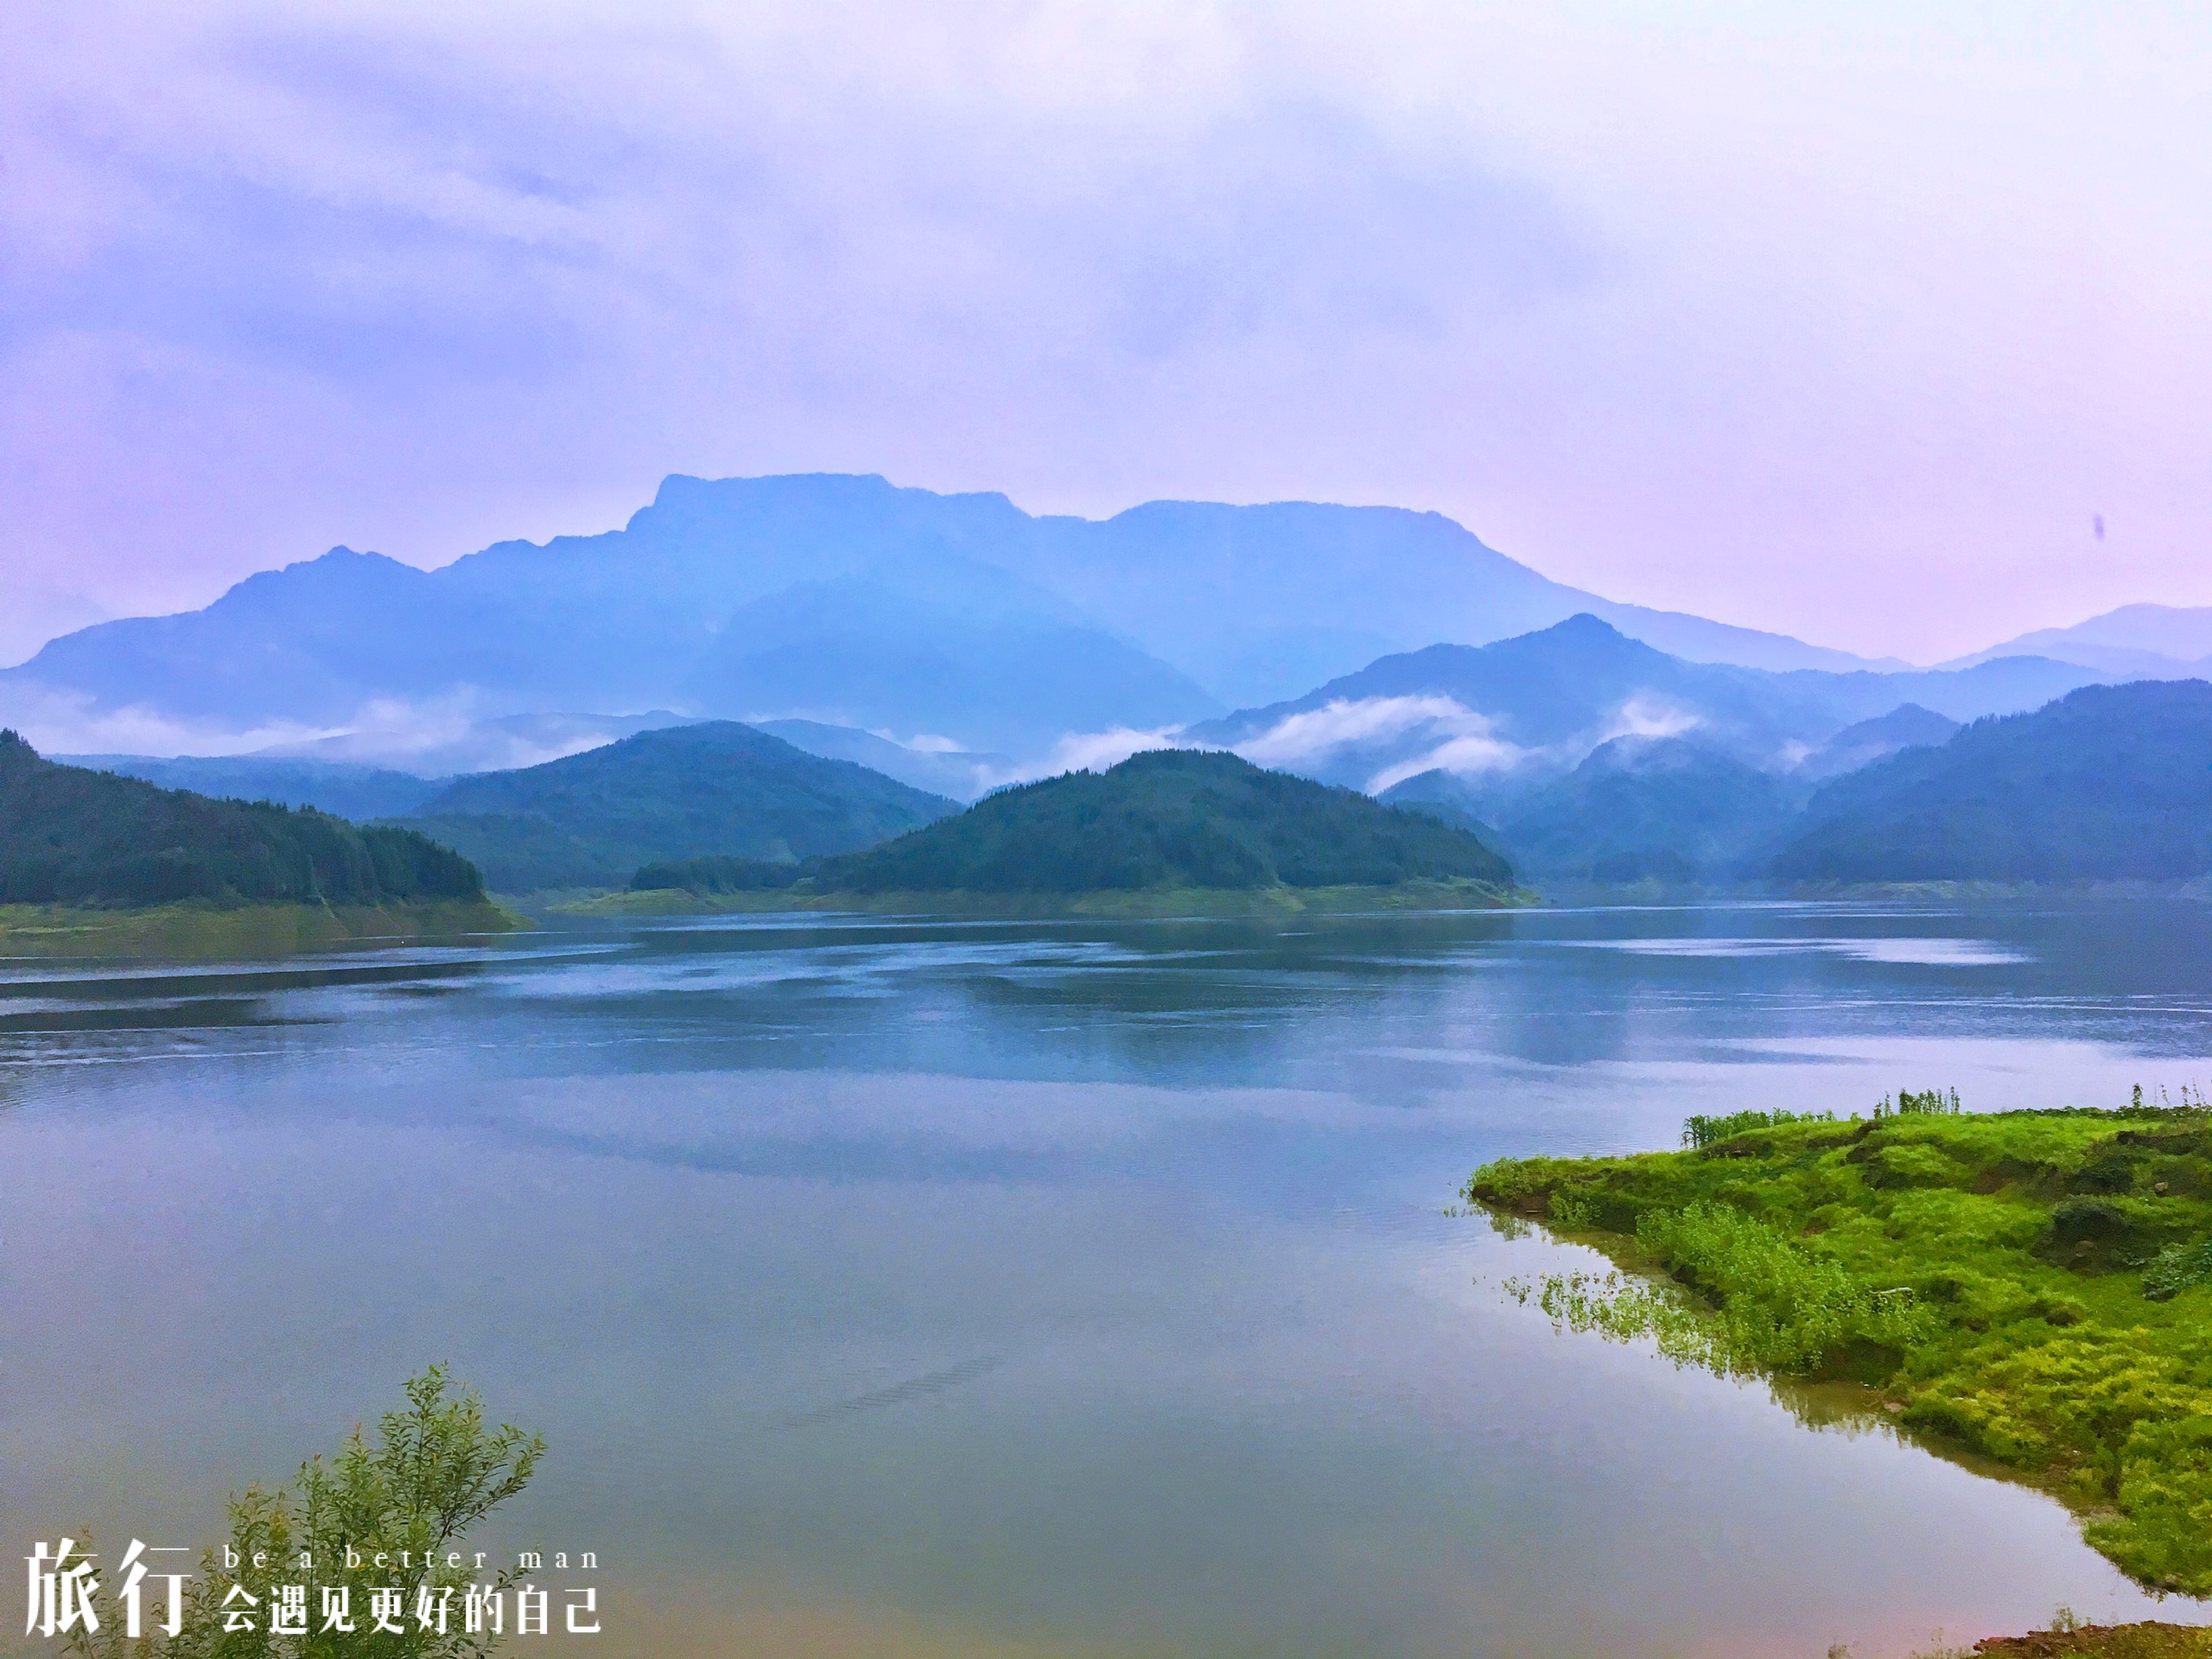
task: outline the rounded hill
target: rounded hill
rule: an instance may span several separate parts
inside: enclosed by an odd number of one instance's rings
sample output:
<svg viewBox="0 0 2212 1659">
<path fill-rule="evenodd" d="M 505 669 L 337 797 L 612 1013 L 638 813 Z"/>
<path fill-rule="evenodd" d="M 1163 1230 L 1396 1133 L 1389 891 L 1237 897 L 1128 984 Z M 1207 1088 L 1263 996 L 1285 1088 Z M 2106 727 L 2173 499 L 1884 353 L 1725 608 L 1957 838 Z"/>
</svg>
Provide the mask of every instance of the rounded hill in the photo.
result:
<svg viewBox="0 0 2212 1659">
<path fill-rule="evenodd" d="M 1140 753 L 1103 772 L 1077 772 L 1001 791 L 952 817 L 864 852 L 823 860 L 810 871 L 818 889 L 856 892 L 947 891 L 1069 893 L 1167 887 L 1222 889 L 1391 885 L 1412 880 L 1470 880 L 1504 888 L 1515 879 L 1507 861 L 1470 831 L 1344 790 L 1257 767 L 1228 753 L 1167 750 Z"/>
</svg>

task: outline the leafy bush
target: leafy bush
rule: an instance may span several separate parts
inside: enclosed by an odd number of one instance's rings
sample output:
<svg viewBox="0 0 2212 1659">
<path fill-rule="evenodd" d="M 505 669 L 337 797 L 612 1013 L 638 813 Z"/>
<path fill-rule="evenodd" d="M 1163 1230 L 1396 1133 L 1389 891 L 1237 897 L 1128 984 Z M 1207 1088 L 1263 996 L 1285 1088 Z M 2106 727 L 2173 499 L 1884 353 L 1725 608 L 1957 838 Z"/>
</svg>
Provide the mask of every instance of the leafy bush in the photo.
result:
<svg viewBox="0 0 2212 1659">
<path fill-rule="evenodd" d="M 1835 1121 L 1834 1113 L 1795 1113 L 1786 1110 L 1747 1109 L 1724 1116 L 1713 1116 L 1694 1115 L 1685 1120 L 1681 1144 L 1698 1150 L 1733 1138 L 1750 1129 L 1771 1128 L 1784 1123 Z"/>
<path fill-rule="evenodd" d="M 470 1529 L 527 1485 L 545 1448 L 542 1439 L 510 1425 L 487 1429 L 480 1399 L 472 1389 L 454 1390 L 445 1369 L 433 1366 L 405 1384 L 406 1406 L 381 1418 L 374 1443 L 358 1428 L 332 1459 L 313 1459 L 300 1468 L 296 1486 L 270 1492 L 251 1486 L 229 1501 L 231 1567 L 219 1551 L 208 1554 L 189 1590 L 180 1634 L 129 1640 L 119 1619 L 105 1620 L 99 1632 L 72 1631 L 69 1649 L 88 1659 L 267 1659 L 282 1653 L 306 1659 L 474 1659 L 496 1645 L 492 1636 L 467 1632 L 461 1610 L 471 1587 L 503 1592 L 520 1575 L 516 1570 L 479 1574 L 471 1565 L 449 1565 Z M 270 1632 L 267 1611 L 280 1585 L 303 1581 L 344 1591 L 353 1630 L 311 1631 L 302 1639 Z M 401 1634 L 374 1631 L 366 1616 L 373 1591 L 396 1585 L 405 1592 Z M 448 1609 L 442 1632 L 412 1616 L 423 1595 Z M 257 1606 L 253 1630 L 229 1630 L 226 1608 Z M 232 1604 L 233 1585 L 251 1600 Z"/>
<path fill-rule="evenodd" d="M 2212 1238 L 2196 1245 L 2168 1245 L 2144 1268 L 2144 1294 L 2152 1300 L 2168 1301 L 2182 1292 L 2212 1280 Z"/>
<path fill-rule="evenodd" d="M 1932 1089 L 1918 1092 L 1899 1089 L 1893 1106 L 1887 1096 L 1875 1107 L 1873 1116 L 1878 1120 L 1891 1116 L 1959 1116 L 1962 1109 L 1957 1090 L 1952 1089 L 1947 1096 L 1942 1090 Z"/>
</svg>

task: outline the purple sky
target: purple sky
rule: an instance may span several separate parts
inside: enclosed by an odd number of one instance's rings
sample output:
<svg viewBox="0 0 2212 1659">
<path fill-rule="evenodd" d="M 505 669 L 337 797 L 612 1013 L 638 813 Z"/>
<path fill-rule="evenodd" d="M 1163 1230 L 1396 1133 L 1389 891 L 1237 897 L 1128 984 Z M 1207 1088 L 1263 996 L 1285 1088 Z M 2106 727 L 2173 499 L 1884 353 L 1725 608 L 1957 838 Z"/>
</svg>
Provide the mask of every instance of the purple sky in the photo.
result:
<svg viewBox="0 0 2212 1659">
<path fill-rule="evenodd" d="M 499 5 L 128 8 L 37 0 L 11 11 L 0 77 L 0 659 L 92 615 L 196 606 L 241 575 L 342 542 L 432 565 L 499 537 L 607 528 L 646 499 L 661 474 L 843 469 L 1096 516 L 1156 496 L 1382 501 L 1440 509 L 1544 573 L 1619 597 L 1926 661 L 2136 600 L 2212 604 L 2212 16 L 2194 5 L 1268 5 L 662 6 Z"/>
</svg>

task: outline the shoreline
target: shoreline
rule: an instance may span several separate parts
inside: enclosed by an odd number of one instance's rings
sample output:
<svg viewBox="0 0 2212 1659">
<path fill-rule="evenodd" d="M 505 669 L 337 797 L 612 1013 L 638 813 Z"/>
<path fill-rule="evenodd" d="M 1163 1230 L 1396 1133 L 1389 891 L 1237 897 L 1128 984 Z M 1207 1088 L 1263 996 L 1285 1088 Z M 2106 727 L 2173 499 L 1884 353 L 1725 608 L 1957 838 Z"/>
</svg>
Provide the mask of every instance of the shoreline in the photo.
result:
<svg viewBox="0 0 2212 1659">
<path fill-rule="evenodd" d="M 1768 1382 L 1787 1408 L 1789 1393 L 1841 1382 L 1929 1451 L 2050 1493 L 2078 1517 L 2087 1542 L 2146 1590 L 2199 1599 L 2212 1593 L 2212 1541 L 2194 1517 L 2212 1505 L 2212 1351 L 2201 1325 L 2212 1281 L 2212 1116 L 2185 1096 L 2183 1106 L 1968 1114 L 1930 1090 L 1868 1118 L 1751 1112 L 1687 1125 L 1688 1149 L 1605 1157 L 1501 1159 L 1471 1175 L 1463 1194 L 1504 1230 L 1536 1222 L 1562 1241 L 1597 1249 L 1618 1271 L 1559 1274 L 1504 1289 L 1565 1327 L 1620 1341 L 1655 1339 L 1667 1358 Z"/>
<path fill-rule="evenodd" d="M 607 918 L 824 912 L 938 915 L 1014 919 L 1076 918 L 1147 919 L 1273 918 L 1312 914 L 1402 913 L 1419 911 L 1501 912 L 1532 908 L 1541 900 L 1527 889 L 1500 889 L 1476 881 L 1409 882 L 1391 887 L 1230 889 L 1178 888 L 1094 891 L 1077 893 L 979 892 L 971 890 L 813 893 L 791 888 L 702 893 L 681 888 L 628 890 L 540 906 L 547 915 Z"/>
<path fill-rule="evenodd" d="M 444 899 L 380 906 L 245 905 L 226 907 L 202 901 L 113 910 L 60 906 L 0 905 L 0 958 L 94 957 L 273 957 L 378 941 L 400 943 L 502 934 L 532 926 L 526 918 L 500 902 Z"/>
</svg>

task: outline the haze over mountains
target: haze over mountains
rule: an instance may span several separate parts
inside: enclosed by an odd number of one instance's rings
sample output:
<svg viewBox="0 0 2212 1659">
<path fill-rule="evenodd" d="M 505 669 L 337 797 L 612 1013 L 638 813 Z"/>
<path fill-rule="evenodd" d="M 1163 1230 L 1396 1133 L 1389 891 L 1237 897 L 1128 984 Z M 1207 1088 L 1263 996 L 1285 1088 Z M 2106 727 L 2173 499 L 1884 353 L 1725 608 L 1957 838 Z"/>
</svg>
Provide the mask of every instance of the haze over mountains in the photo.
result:
<svg viewBox="0 0 2212 1659">
<path fill-rule="evenodd" d="M 28 663 L 0 674 L 0 702 L 35 728 L 40 710 L 137 720 L 234 749 L 247 734 L 297 741 L 340 728 L 390 729 L 563 710 L 799 719 L 1029 754 L 1067 733 L 1175 725 L 1295 695 L 1382 655 L 1445 641 L 1479 645 L 1589 612 L 1685 658 L 1777 667 L 1866 667 L 1858 658 L 1770 634 L 1615 602 L 1548 581 L 1439 515 L 1383 507 L 1149 503 L 1102 522 L 1027 515 L 999 495 L 941 495 L 865 477 L 823 475 L 709 481 L 673 476 L 623 530 L 545 543 L 501 543 L 432 573 L 349 549 L 249 578 L 200 612 L 103 623 L 53 640 Z"/>
<path fill-rule="evenodd" d="M 1516 855 L 1562 869 L 1670 868 L 1654 848 L 1705 868 L 1738 855 L 1751 817 L 1799 809 L 1813 786 L 1984 716 L 2027 711 L 2099 680 L 2187 675 L 2212 651 L 2212 612 L 2135 606 L 1934 670 L 1874 663 L 1774 635 L 1613 602 L 1549 581 L 1440 516 L 1392 508 L 1154 502 L 1100 522 L 1025 514 L 1001 496 L 896 488 L 880 478 L 823 475 L 709 481 L 673 476 L 623 530 L 537 544 L 504 542 L 433 573 L 348 550 L 250 578 L 199 613 L 108 622 L 63 637 L 0 677 L 0 718 L 99 735 L 99 765 L 168 783 L 365 816 L 424 811 L 435 779 L 543 764 L 638 734 L 707 720 L 742 721 L 817 758 L 855 764 L 931 797 L 969 801 L 1000 785 L 1166 747 L 1228 748 L 1255 763 L 1398 800 L 1416 798 L 1527 839 Z M 625 834 L 573 866 L 603 879 L 645 843 Z M 1618 832 L 1604 844 L 1558 828 L 1577 814 L 1613 814 Z"/>
<path fill-rule="evenodd" d="M 2037 655 L 2088 666 L 2117 677 L 2166 679 L 2205 677 L 2212 673 L 2212 607 L 2184 607 L 2139 604 L 2124 607 L 2071 626 L 2036 631 L 1942 666 L 1967 667 L 2003 656 Z"/>
<path fill-rule="evenodd" d="M 2037 658 L 2005 658 L 1966 670 L 1897 672 L 1763 670 L 1686 661 L 1625 636 L 1593 615 L 1581 614 L 1539 632 L 1479 647 L 1445 644 L 1381 659 L 1297 698 L 1191 727 L 1190 740 L 1235 748 L 1248 758 L 1379 794 L 1420 773 L 1437 769 L 1518 783 L 1564 772 L 1615 737 L 1698 735 L 1700 742 L 1763 770 L 1789 771 L 1847 728 L 1912 703 L 1956 721 L 2036 707 L 2098 677 L 2094 671 Z"/>
</svg>

